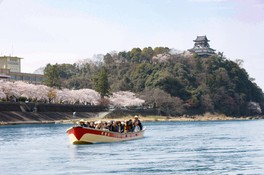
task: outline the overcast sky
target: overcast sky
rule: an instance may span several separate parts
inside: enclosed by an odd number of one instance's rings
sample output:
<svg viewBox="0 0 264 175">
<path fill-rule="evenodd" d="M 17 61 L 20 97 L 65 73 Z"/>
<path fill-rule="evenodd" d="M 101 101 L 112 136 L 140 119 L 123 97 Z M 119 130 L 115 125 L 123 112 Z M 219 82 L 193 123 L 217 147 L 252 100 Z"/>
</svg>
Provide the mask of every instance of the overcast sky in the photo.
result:
<svg viewBox="0 0 264 175">
<path fill-rule="evenodd" d="M 264 0 L 0 0 L 0 55 L 11 55 L 24 58 L 22 61 L 22 72 L 32 72 L 38 68 L 43 67 L 48 63 L 73 63 L 81 59 L 92 58 L 94 54 L 105 54 L 113 50 L 117 51 L 130 50 L 134 47 L 150 47 L 164 46 L 181 50 L 186 50 L 193 47 L 193 40 L 198 35 L 207 35 L 212 48 L 222 52 L 230 60 L 241 59 L 245 60 L 243 66 L 259 86 L 264 90 L 264 32 Z"/>
</svg>

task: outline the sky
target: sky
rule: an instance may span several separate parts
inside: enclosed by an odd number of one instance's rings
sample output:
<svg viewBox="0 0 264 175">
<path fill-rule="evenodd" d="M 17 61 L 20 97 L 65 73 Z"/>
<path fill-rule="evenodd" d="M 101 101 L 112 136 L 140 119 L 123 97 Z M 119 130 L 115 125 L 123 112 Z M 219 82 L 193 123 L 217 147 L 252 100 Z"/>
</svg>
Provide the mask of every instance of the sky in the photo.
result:
<svg viewBox="0 0 264 175">
<path fill-rule="evenodd" d="M 31 73 L 40 67 L 44 67 L 49 63 L 53 64 L 58 63 L 72 63 L 88 58 L 92 59 L 97 54 L 105 54 L 112 51 L 128 51 L 135 47 L 143 48 L 150 46 L 154 48 L 159 46 L 172 48 L 180 50 L 186 50 L 192 48 L 194 44 L 193 41 L 197 36 L 206 35 L 210 42 L 210 46 L 220 52 L 224 52 L 225 57 L 231 60 L 241 59 L 244 60 L 243 66 L 258 85 L 264 90 L 264 0 L 74 0 L 0 0 L 0 56 L 7 55 L 22 57 L 22 72 L 26 72 Z"/>
</svg>

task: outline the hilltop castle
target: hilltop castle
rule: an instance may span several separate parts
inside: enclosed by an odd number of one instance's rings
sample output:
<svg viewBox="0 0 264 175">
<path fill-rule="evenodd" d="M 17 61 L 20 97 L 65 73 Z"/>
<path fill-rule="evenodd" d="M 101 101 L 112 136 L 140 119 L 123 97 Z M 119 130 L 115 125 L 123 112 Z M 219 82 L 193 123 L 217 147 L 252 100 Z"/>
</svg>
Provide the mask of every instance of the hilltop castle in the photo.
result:
<svg viewBox="0 0 264 175">
<path fill-rule="evenodd" d="M 193 48 L 188 50 L 189 51 L 192 53 L 194 53 L 201 57 L 207 57 L 215 54 L 215 50 L 211 48 L 210 47 L 209 43 L 207 43 L 211 40 L 208 40 L 206 36 L 196 36 L 198 37 L 194 40 L 193 40 L 195 43 Z"/>
</svg>

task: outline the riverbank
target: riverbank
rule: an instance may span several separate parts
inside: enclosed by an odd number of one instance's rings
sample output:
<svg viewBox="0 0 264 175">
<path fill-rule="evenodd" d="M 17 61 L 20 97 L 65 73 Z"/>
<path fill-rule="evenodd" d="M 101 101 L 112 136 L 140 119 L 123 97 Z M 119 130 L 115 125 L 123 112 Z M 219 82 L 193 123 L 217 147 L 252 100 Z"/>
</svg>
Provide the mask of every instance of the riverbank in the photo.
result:
<svg viewBox="0 0 264 175">
<path fill-rule="evenodd" d="M 6 111 L 4 112 L 0 112 L 0 125 L 4 125 L 23 124 L 39 124 L 54 123 L 62 121 L 70 121 L 83 119 L 100 117 L 100 113 L 80 112 L 76 112 L 74 116 L 72 112 L 22 112 L 10 111 Z M 101 113 L 101 114 L 105 114 L 103 113 Z"/>
<path fill-rule="evenodd" d="M 163 121 L 219 121 L 238 120 L 251 120 L 264 119 L 264 116 L 254 116 L 236 117 L 232 117 L 223 115 L 215 114 L 203 114 L 205 115 L 183 116 L 172 117 L 164 116 L 139 116 L 139 119 L 143 122 L 153 122 L 158 121 L 156 122 Z M 122 121 L 125 120 L 133 119 L 133 116 L 127 116 L 123 117 L 118 117 L 104 118 L 100 119 L 101 121 L 118 120 Z M 98 120 L 98 118 L 90 118 L 86 121 L 94 121 Z"/>
<path fill-rule="evenodd" d="M 105 117 L 108 112 L 98 113 L 79 113 L 75 116 L 72 115 L 72 113 L 52 112 L 34 113 L 12 112 L 0 112 L 0 125 L 4 125 L 27 124 L 49 124 L 54 123 L 54 124 L 58 123 L 67 124 L 76 124 L 80 119 L 84 119 L 86 121 L 99 121 L 97 120 L 103 121 L 116 120 L 125 121 L 130 119 L 134 119 L 132 115 L 121 117 Z M 203 115 L 187 116 L 188 115 L 174 117 L 162 116 L 139 116 L 140 120 L 143 122 L 168 121 L 219 121 L 242 120 L 251 120 L 264 119 L 264 116 L 255 116 L 237 117 L 233 117 L 217 114 L 213 114 L 207 113 Z"/>
</svg>

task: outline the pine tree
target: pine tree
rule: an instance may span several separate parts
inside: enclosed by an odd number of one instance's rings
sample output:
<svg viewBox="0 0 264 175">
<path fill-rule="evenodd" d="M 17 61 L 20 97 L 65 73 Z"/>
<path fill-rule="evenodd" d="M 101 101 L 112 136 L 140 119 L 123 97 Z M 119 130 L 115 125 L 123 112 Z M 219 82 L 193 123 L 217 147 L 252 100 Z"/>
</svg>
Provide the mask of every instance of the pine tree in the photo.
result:
<svg viewBox="0 0 264 175">
<path fill-rule="evenodd" d="M 100 70 L 99 72 L 95 79 L 94 78 L 95 83 L 95 87 L 97 92 L 101 95 L 101 98 L 105 98 L 104 97 L 109 95 L 110 87 L 108 80 L 108 77 L 107 72 L 105 68 L 102 68 L 101 72 Z"/>
</svg>

